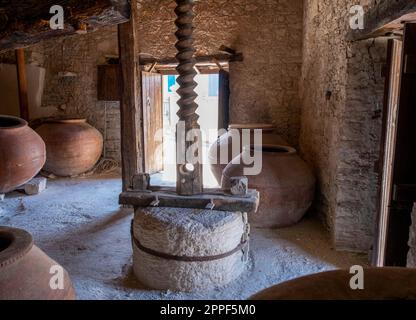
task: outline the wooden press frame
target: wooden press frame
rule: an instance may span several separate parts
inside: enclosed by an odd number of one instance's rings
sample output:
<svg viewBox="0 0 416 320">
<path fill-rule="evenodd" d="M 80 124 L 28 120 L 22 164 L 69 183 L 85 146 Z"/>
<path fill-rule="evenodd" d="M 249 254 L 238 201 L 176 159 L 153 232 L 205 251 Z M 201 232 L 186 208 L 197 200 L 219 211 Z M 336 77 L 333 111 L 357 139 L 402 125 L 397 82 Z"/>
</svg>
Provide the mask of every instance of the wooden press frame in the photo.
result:
<svg viewBox="0 0 416 320">
<path fill-rule="evenodd" d="M 177 170 L 178 180 L 176 189 L 150 186 L 150 176 L 144 172 L 144 152 L 143 109 L 141 103 L 140 73 L 139 65 L 146 62 L 138 56 L 138 36 L 135 26 L 138 15 L 137 8 L 133 0 L 130 21 L 118 27 L 122 86 L 121 101 L 121 136 L 123 192 L 120 196 L 120 203 L 126 205 L 132 205 L 136 207 L 157 206 L 168 206 L 207 209 L 213 209 L 227 211 L 256 212 L 259 204 L 259 193 L 255 190 L 248 190 L 247 194 L 238 196 L 228 194 L 220 189 L 203 189 L 202 180 L 202 167 L 198 167 L 192 178 L 183 173 L 179 164 Z M 176 12 L 178 16 L 177 24 L 178 28 L 177 35 L 179 43 L 189 36 L 188 32 L 190 24 L 189 16 L 193 12 L 187 10 L 194 5 L 194 0 L 177 0 L 177 7 Z M 180 105 L 180 120 L 183 115 L 187 129 L 200 127 L 193 118 Z M 228 52 L 227 61 L 241 61 L 242 55 L 234 52 Z M 177 62 L 170 60 L 160 61 L 154 60 L 146 63 L 170 65 Z M 224 60 L 224 55 L 208 57 L 209 60 L 220 64 L 219 59 Z M 186 67 L 186 61 L 179 61 L 178 70 Z M 186 52 L 179 44 L 179 51 Z M 188 90 L 187 94 L 192 95 Z M 193 50 L 192 46 L 188 49 Z"/>
</svg>

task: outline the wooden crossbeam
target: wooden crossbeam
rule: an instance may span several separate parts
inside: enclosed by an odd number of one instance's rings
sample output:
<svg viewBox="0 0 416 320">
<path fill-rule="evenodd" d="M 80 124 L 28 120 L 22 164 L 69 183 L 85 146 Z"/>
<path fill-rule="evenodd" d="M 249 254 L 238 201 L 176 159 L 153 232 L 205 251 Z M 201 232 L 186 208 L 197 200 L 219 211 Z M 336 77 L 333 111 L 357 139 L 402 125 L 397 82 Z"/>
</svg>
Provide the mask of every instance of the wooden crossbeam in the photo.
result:
<svg viewBox="0 0 416 320">
<path fill-rule="evenodd" d="M 230 62 L 240 62 L 244 60 L 243 53 L 237 53 L 232 55 L 228 54 L 220 54 L 201 56 L 195 56 L 195 63 L 199 66 L 216 66 L 217 62 L 221 64 L 226 64 Z M 158 59 L 150 57 L 140 57 L 140 65 L 150 65 L 156 63 L 159 68 L 168 67 L 174 68 L 178 65 L 178 61 L 174 58 L 168 58 Z"/>
<path fill-rule="evenodd" d="M 136 207 L 145 207 L 154 206 L 167 207 L 184 208 L 207 209 L 222 211 L 242 212 L 253 213 L 257 211 L 259 204 L 260 196 L 258 191 L 249 189 L 246 196 L 236 196 L 228 195 L 220 191 L 211 193 L 205 192 L 204 194 L 185 196 L 177 195 L 175 191 L 163 190 L 162 188 L 161 191 L 131 191 L 123 192 L 119 198 L 119 203 L 125 205 L 130 205 Z"/>
<path fill-rule="evenodd" d="M 101 26 L 105 26 L 119 24 L 128 21 L 130 17 L 130 5 L 128 0 L 85 0 L 81 1 L 77 0 L 16 0 L 12 1 L 0 1 L 0 51 L 32 45 L 40 41 L 54 37 L 88 32 L 92 31 Z M 49 22 L 53 15 L 50 12 L 50 8 L 54 5 L 59 5 L 63 7 L 64 11 L 64 29 L 51 30 Z"/>
<path fill-rule="evenodd" d="M 364 20 L 365 25 L 364 29 L 351 30 L 347 35 L 347 39 L 351 41 L 355 41 L 378 37 L 391 35 L 393 33 L 402 31 L 405 22 L 412 22 L 416 21 L 416 2 L 407 0 L 397 0 L 393 1 L 387 1 L 381 2 L 376 6 L 365 13 Z"/>
</svg>

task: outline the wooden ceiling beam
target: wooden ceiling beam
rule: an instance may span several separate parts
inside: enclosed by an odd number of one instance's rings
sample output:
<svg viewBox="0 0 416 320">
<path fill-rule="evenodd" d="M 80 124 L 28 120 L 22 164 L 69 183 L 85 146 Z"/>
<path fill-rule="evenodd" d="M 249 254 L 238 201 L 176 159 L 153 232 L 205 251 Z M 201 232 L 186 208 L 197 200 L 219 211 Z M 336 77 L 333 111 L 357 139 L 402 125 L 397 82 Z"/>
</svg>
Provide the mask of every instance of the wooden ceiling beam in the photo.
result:
<svg viewBox="0 0 416 320">
<path fill-rule="evenodd" d="M 395 1 L 385 1 L 380 3 L 379 5 L 365 13 L 364 21 L 365 25 L 364 29 L 351 30 L 347 36 L 348 41 L 356 41 L 379 37 L 388 36 L 394 33 L 401 32 L 403 29 L 404 23 L 409 22 L 416 21 L 416 2 L 407 0 L 397 0 Z"/>
<path fill-rule="evenodd" d="M 94 31 L 97 27 L 119 24 L 128 21 L 130 17 L 130 6 L 128 0 L 25 0 L 5 0 L 0 2 L 0 52 L 5 50 L 25 47 L 50 38 Z M 54 14 L 50 14 L 50 8 L 55 5 L 59 5 L 63 7 L 64 11 L 64 29 L 51 30 L 49 23 Z"/>
<path fill-rule="evenodd" d="M 237 53 L 233 55 L 227 54 L 219 54 L 203 56 L 196 56 L 195 61 L 198 66 L 216 66 L 218 61 L 221 64 L 226 64 L 230 62 L 244 61 L 243 53 Z M 151 65 L 156 62 L 159 67 L 163 66 L 166 67 L 175 67 L 178 65 L 178 61 L 174 58 L 168 58 L 160 59 L 145 57 L 141 56 L 140 59 L 140 65 Z"/>
</svg>

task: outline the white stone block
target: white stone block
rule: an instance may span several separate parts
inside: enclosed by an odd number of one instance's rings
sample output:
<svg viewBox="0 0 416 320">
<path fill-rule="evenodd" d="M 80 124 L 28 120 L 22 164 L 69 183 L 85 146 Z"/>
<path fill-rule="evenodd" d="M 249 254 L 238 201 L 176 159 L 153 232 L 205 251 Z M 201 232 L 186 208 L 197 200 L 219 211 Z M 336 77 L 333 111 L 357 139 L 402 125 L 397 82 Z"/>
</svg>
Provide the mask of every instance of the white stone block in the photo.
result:
<svg viewBox="0 0 416 320">
<path fill-rule="evenodd" d="M 199 290 L 206 290 L 225 285 L 239 277 L 244 270 L 247 255 L 241 250 L 237 250 L 230 255 L 210 261 L 180 261 L 168 258 L 163 258 L 145 251 L 149 249 L 172 256 L 181 257 L 213 257 L 232 252 L 241 245 L 248 227 L 244 213 L 240 213 L 193 209 L 169 208 L 142 208 L 136 209 L 133 227 L 133 235 L 146 250 L 142 250 L 133 240 L 133 259 L 135 276 L 145 285 L 153 289 L 191 292 Z"/>
<path fill-rule="evenodd" d="M 36 195 L 42 192 L 46 189 L 47 179 L 43 177 L 39 177 L 31 180 L 27 183 L 24 186 L 24 190 L 27 195 Z"/>
</svg>

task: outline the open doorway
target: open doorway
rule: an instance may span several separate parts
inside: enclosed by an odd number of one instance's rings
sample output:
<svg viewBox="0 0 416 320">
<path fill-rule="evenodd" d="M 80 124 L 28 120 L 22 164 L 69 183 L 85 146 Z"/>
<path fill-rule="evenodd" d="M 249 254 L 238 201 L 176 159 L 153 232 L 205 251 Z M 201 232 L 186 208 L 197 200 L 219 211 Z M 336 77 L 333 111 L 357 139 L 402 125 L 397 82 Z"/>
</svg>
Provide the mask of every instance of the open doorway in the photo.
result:
<svg viewBox="0 0 416 320">
<path fill-rule="evenodd" d="M 416 23 L 406 23 L 404 29 L 403 39 L 389 39 L 388 58 L 388 64 L 389 72 L 387 73 L 383 127 L 383 135 L 381 148 L 380 183 L 381 188 L 378 221 L 378 226 L 373 263 L 377 266 L 406 266 L 409 249 L 409 242 L 410 226 L 412 222 L 411 216 L 416 199 L 416 171 L 414 166 L 416 155 L 414 139 L 410 138 L 416 136 L 416 130 L 414 124 L 416 113 L 414 106 L 416 95 L 414 88 L 416 84 L 416 46 L 414 40 L 416 36 Z"/>
<path fill-rule="evenodd" d="M 177 75 L 173 74 L 165 74 L 161 76 L 161 92 L 162 100 L 161 109 L 162 113 L 161 116 L 163 131 L 158 133 L 157 140 L 163 143 L 158 145 L 159 164 L 153 166 L 152 175 L 152 184 L 173 186 L 176 185 L 176 145 L 175 140 L 176 126 L 179 119 L 177 115 L 179 108 L 177 104 L 179 96 L 176 92 L 178 85 L 176 81 Z M 210 74 L 198 74 L 195 79 L 198 84 L 195 90 L 198 95 L 196 102 L 198 106 L 197 112 L 200 117 L 199 122 L 201 129 L 204 134 L 202 144 L 203 163 L 207 165 L 208 150 L 217 137 L 212 132 L 218 130 L 219 124 L 219 99 L 220 77 L 218 73 Z M 218 185 L 208 166 L 204 164 L 203 171 L 203 179 L 205 187 L 217 187 Z M 157 108 L 157 103 L 152 105 Z"/>
</svg>

